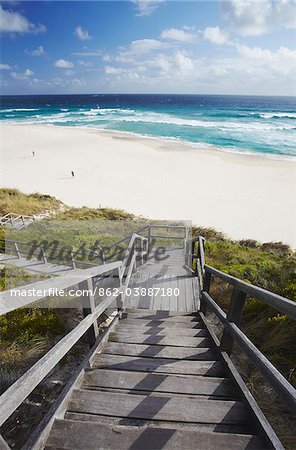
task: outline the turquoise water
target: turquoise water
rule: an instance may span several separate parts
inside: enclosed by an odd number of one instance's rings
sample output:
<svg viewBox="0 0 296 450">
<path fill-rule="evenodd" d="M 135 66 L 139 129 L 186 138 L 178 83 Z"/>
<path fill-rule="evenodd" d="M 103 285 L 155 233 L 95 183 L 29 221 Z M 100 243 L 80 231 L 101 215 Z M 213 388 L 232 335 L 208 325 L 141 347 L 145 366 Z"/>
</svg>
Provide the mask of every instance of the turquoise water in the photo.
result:
<svg viewBox="0 0 296 450">
<path fill-rule="evenodd" d="M 0 116 L 2 123 L 43 124 L 57 126 L 78 126 L 127 132 L 146 136 L 177 140 L 189 143 L 198 149 L 205 146 L 214 147 L 220 150 L 245 153 L 254 153 L 277 158 L 296 158 L 296 97 L 256 97 L 252 96 L 182 95 L 76 95 L 52 96 L 2 96 Z"/>
</svg>

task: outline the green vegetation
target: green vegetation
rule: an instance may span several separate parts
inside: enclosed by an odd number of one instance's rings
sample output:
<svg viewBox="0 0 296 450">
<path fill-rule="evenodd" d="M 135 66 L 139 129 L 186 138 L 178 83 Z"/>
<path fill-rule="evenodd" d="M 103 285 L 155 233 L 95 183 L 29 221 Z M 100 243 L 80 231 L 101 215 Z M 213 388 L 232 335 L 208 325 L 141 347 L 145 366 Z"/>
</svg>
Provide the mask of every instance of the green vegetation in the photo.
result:
<svg viewBox="0 0 296 450">
<path fill-rule="evenodd" d="M 35 193 L 26 195 L 22 193 L 16 189 L 2 188 L 0 191 L 0 215 L 4 215 L 8 213 L 25 214 L 38 214 L 49 210 L 50 212 L 58 211 L 62 207 L 63 203 L 51 196 Z"/>
<path fill-rule="evenodd" d="M 46 212 L 50 213 L 52 218 L 60 220 L 78 219 L 79 220 L 99 219 L 116 220 L 129 220 L 135 217 L 131 214 L 119 209 L 105 208 L 89 208 L 85 206 L 80 208 L 70 207 L 65 205 L 54 197 L 49 195 L 36 193 L 30 194 L 25 194 L 16 189 L 2 188 L 0 191 L 0 215 L 4 215 L 8 213 L 23 214 L 38 214 Z"/>
</svg>

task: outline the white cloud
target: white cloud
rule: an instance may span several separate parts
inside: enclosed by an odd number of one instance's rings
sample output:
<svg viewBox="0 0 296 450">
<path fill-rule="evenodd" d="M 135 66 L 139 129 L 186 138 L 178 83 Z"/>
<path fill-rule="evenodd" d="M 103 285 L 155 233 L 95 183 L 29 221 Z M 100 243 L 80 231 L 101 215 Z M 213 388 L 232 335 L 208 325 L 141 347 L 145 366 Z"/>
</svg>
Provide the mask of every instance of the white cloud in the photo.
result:
<svg viewBox="0 0 296 450">
<path fill-rule="evenodd" d="M 15 72 L 11 72 L 11 77 L 17 80 L 26 80 L 33 76 L 34 74 L 34 72 L 32 70 L 28 69 L 27 68 L 24 72 L 20 73 Z"/>
<path fill-rule="evenodd" d="M 105 73 L 109 75 L 109 74 L 112 75 L 117 75 L 122 73 L 123 71 L 123 69 L 122 68 L 118 68 L 111 66 L 105 66 L 104 69 Z"/>
<path fill-rule="evenodd" d="M 222 2 L 222 9 L 224 17 L 229 23 L 231 28 L 236 32 L 241 35 L 259 36 L 269 32 L 275 29 L 282 29 L 280 28 L 292 29 L 296 28 L 296 0 L 279 0 L 275 1 L 269 0 L 262 0 L 258 1 L 250 0 L 230 0 L 226 2 Z"/>
<path fill-rule="evenodd" d="M 99 49 L 93 49 L 95 50 L 85 48 L 84 50 L 77 52 L 73 52 L 72 55 L 77 56 L 83 57 L 86 56 L 100 56 L 102 55 L 102 51 Z"/>
<path fill-rule="evenodd" d="M 143 39 L 137 40 L 131 42 L 128 46 L 119 48 L 119 53 L 114 56 L 108 55 L 104 55 L 103 60 L 107 62 L 112 60 L 117 62 L 126 63 L 132 63 L 136 59 L 137 59 L 143 55 L 145 55 L 155 51 L 159 51 L 168 48 L 172 47 L 172 44 L 158 40 L 154 39 Z"/>
<path fill-rule="evenodd" d="M 203 33 L 203 38 L 213 43 L 213 44 L 222 45 L 227 43 L 228 41 L 228 36 L 226 32 L 222 30 L 217 26 L 215 27 L 206 27 Z"/>
<path fill-rule="evenodd" d="M 74 67 L 74 64 L 71 62 L 67 60 L 62 59 L 58 59 L 54 64 L 55 67 L 65 69 L 70 69 Z"/>
<path fill-rule="evenodd" d="M 93 63 L 89 61 L 87 61 L 79 60 L 78 63 L 84 67 L 88 68 L 93 66 Z"/>
<path fill-rule="evenodd" d="M 2 63 L 0 63 L 0 70 L 11 70 L 12 68 L 10 65 Z"/>
<path fill-rule="evenodd" d="M 150 52 L 150 51 L 162 49 L 167 47 L 169 46 L 165 43 L 155 39 L 141 39 L 143 40 L 138 40 L 132 41 L 132 42 L 129 47 L 130 50 L 134 53 L 141 54 Z"/>
<path fill-rule="evenodd" d="M 45 50 L 44 50 L 43 46 L 38 46 L 35 50 L 29 51 L 31 50 L 25 50 L 25 54 L 26 53 L 32 56 L 41 56 L 45 54 Z"/>
<path fill-rule="evenodd" d="M 32 23 L 25 17 L 19 13 L 14 11 L 8 10 L 4 10 L 0 4 L 0 32 L 7 33 L 38 33 L 45 32 L 46 28 L 44 25 L 40 24 L 37 25 Z"/>
<path fill-rule="evenodd" d="M 162 2 L 163 4 L 165 0 L 133 0 L 137 8 L 137 15 L 140 16 L 147 16 L 153 13 L 153 12 Z"/>
<path fill-rule="evenodd" d="M 256 60 L 263 64 L 270 62 L 276 64 L 280 64 L 284 70 L 288 67 L 292 67 L 296 68 L 296 50 L 291 50 L 283 46 L 274 52 L 267 49 L 263 49 L 259 47 L 249 47 L 245 45 L 237 44 L 236 46 L 239 54 L 245 59 L 252 60 Z"/>
<path fill-rule="evenodd" d="M 226 57 L 198 57 L 179 49 L 168 52 L 152 52 L 148 54 L 143 54 L 123 64 L 105 66 L 104 70 L 108 87 L 125 92 L 139 92 L 144 90 L 152 92 L 172 92 L 195 93 L 193 92 L 237 94 L 295 95 L 294 82 L 296 75 L 296 51 L 285 47 L 281 47 L 275 51 L 258 47 L 250 47 L 236 43 L 232 43 L 233 55 Z M 247 82 L 242 85 L 242 80 L 247 80 Z"/>
<path fill-rule="evenodd" d="M 77 38 L 84 41 L 92 39 L 92 37 L 87 30 L 83 29 L 80 25 L 75 29 L 75 31 L 74 33 Z"/>
<path fill-rule="evenodd" d="M 162 31 L 161 36 L 162 39 L 168 39 L 172 40 L 186 43 L 187 42 L 192 42 L 196 40 L 197 39 L 197 35 L 196 34 L 191 32 L 185 31 L 185 26 L 184 29 L 180 29 L 172 28 Z"/>
<path fill-rule="evenodd" d="M 194 64 L 191 58 L 184 53 L 185 52 L 177 51 L 175 55 L 175 60 L 177 65 L 180 72 L 183 76 L 187 76 L 191 74 L 194 70 Z"/>
</svg>

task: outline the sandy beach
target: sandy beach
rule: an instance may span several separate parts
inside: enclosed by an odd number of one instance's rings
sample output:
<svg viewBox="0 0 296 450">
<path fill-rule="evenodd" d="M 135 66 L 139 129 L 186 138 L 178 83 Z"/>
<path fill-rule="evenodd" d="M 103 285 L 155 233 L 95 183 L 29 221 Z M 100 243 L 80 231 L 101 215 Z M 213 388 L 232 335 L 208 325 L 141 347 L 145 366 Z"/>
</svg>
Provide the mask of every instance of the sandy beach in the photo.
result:
<svg viewBox="0 0 296 450">
<path fill-rule="evenodd" d="M 133 213 L 154 219 L 191 220 L 194 225 L 212 227 L 224 232 L 234 239 L 251 238 L 264 242 L 271 241 L 282 241 L 296 248 L 296 162 L 270 159 L 259 156 L 226 153 L 207 149 L 198 149 L 185 145 L 154 139 L 147 139 L 125 134 L 99 131 L 95 129 L 29 125 L 2 125 L 2 162 L 1 187 L 16 187 L 26 193 L 39 192 L 53 195 L 69 205 L 80 206 L 121 208 Z M 72 170 L 76 173 L 73 179 L 71 175 Z"/>
</svg>

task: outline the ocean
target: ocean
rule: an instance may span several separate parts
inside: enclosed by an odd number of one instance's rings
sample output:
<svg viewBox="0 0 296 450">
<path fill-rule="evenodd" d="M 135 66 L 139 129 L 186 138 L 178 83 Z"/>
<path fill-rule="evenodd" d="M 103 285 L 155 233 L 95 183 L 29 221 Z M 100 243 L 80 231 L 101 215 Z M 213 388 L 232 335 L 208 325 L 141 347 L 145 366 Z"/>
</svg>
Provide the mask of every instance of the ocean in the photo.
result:
<svg viewBox="0 0 296 450">
<path fill-rule="evenodd" d="M 40 124 L 54 126 L 69 126 L 90 127 L 102 130 L 111 130 L 164 139 L 184 142 L 198 149 L 206 147 L 238 153 L 258 154 L 275 158 L 296 159 L 296 97 L 236 96 L 202 95 L 116 95 L 94 94 L 96 95 L 53 95 L 31 96 L 1 96 L 0 123 L 15 124 Z"/>
</svg>

